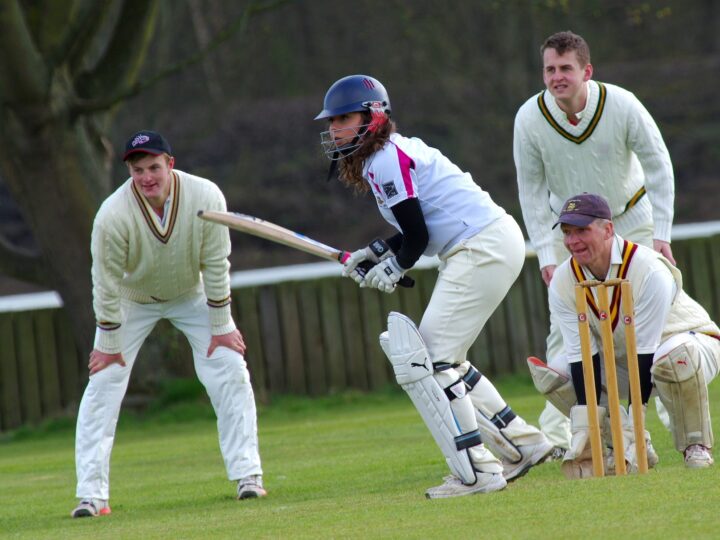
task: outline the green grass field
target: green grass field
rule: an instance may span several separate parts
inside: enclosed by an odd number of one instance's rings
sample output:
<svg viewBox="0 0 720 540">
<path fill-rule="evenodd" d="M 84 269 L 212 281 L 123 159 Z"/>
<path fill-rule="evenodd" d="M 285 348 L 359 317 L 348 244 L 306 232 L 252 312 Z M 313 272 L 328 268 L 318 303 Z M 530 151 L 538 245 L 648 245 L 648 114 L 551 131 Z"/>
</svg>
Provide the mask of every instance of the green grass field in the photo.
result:
<svg viewBox="0 0 720 540">
<path fill-rule="evenodd" d="M 348 394 L 319 400 L 284 398 L 259 411 L 260 441 L 268 498 L 238 502 L 234 497 L 235 486 L 225 478 L 212 411 L 204 404 L 179 402 L 156 408 L 140 420 L 129 413 L 121 417 L 112 458 L 111 487 L 112 516 L 73 520 L 68 516 L 75 503 L 74 432 L 71 422 L 56 422 L 35 431 L 24 430 L 0 441 L 0 538 L 55 539 L 110 538 L 114 539 L 239 538 L 621 538 L 717 538 L 718 529 L 717 509 L 720 505 L 720 465 L 708 470 L 687 470 L 653 411 L 647 419 L 661 463 L 649 475 L 567 481 L 556 462 L 539 466 L 501 492 L 442 500 L 425 500 L 424 489 L 439 483 L 448 472 L 440 453 L 407 397 L 396 389 L 372 395 Z M 495 381 L 500 390 L 516 411 L 534 424 L 544 403 L 528 379 L 515 377 Z M 720 384 L 710 386 L 714 417 L 720 415 Z"/>
</svg>

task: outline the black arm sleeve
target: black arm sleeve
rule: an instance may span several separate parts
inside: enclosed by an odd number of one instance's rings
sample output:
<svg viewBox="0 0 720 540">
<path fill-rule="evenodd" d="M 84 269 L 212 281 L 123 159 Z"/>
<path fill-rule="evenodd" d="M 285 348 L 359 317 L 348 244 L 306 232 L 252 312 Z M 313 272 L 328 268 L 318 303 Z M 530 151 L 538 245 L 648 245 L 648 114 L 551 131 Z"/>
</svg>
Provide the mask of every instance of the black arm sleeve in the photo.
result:
<svg viewBox="0 0 720 540">
<path fill-rule="evenodd" d="M 392 207 L 391 210 L 397 221 L 402 233 L 394 236 L 386 240 L 395 253 L 398 264 L 404 269 L 410 269 L 424 252 L 429 240 L 429 236 L 423 213 L 417 198 L 409 198 Z"/>
<path fill-rule="evenodd" d="M 579 405 L 587 405 L 587 401 L 585 389 L 583 369 L 582 362 L 572 362 L 570 365 L 571 374 L 574 388 L 577 396 Z M 600 357 L 598 353 L 592 357 L 596 396 L 598 403 L 601 393 L 601 384 Z"/>
</svg>

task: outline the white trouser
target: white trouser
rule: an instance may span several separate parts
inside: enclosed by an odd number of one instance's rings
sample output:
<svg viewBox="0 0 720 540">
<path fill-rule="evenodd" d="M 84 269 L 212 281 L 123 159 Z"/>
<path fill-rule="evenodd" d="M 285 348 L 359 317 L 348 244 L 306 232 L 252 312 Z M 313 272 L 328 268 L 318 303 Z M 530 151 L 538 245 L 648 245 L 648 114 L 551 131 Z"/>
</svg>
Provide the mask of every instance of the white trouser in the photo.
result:
<svg viewBox="0 0 720 540">
<path fill-rule="evenodd" d="M 229 480 L 235 480 L 262 472 L 258 450 L 255 403 L 248 370 L 242 354 L 223 347 L 217 348 L 209 359 L 207 353 L 211 337 L 208 308 L 204 295 L 194 293 L 169 302 L 154 304 L 141 304 L 122 300 L 121 350 L 127 366 L 113 364 L 90 377 L 79 408 L 76 433 L 76 448 L 77 498 L 109 499 L 109 480 L 110 458 L 121 402 L 126 391 L 134 361 L 143 342 L 160 319 L 167 319 L 188 338 L 193 354 L 195 371 L 209 396 L 217 417 L 220 447 Z"/>
<path fill-rule="evenodd" d="M 647 194 L 632 209 L 618 217 L 613 219 L 615 230 L 620 236 L 633 242 L 652 248 L 654 231 L 652 221 L 652 209 Z M 540 427 L 543 432 L 554 445 L 567 449 L 570 445 L 570 420 L 549 402 L 546 402 L 546 406 L 539 418 Z M 564 361 L 564 350 L 561 332 L 555 318 L 550 314 L 550 331 L 546 341 L 546 361 L 549 366 L 557 370 L 557 366 L 561 366 L 561 372 L 565 373 L 567 367 Z M 561 228 L 557 226 L 553 231 L 554 250 L 558 264 L 570 256 L 563 243 L 563 238 Z M 658 399 L 657 402 L 658 414 L 668 417 Z"/>
<path fill-rule="evenodd" d="M 525 252 L 522 232 L 511 215 L 505 215 L 492 223 L 479 233 L 453 247 L 442 257 L 437 280 L 430 300 L 419 326 L 419 331 L 425 343 L 433 363 L 445 363 L 457 365 L 466 360 L 467 353 L 487 321 L 503 299 L 518 276 L 524 262 Z"/>
</svg>

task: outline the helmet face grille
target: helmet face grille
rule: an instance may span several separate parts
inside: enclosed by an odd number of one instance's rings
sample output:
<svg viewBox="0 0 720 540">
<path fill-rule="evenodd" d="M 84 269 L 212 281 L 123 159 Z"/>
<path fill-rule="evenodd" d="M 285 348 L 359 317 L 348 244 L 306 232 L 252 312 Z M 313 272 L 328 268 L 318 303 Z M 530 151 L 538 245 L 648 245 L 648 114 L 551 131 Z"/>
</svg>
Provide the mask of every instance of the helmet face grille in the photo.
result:
<svg viewBox="0 0 720 540">
<path fill-rule="evenodd" d="M 367 124 L 362 124 L 355 129 L 355 137 L 348 143 L 342 145 L 338 145 L 333 134 L 329 129 L 320 133 L 321 142 L 321 146 L 325 155 L 332 161 L 340 160 L 356 152 L 362 146 L 362 135 L 371 130 L 372 122 Z"/>
</svg>

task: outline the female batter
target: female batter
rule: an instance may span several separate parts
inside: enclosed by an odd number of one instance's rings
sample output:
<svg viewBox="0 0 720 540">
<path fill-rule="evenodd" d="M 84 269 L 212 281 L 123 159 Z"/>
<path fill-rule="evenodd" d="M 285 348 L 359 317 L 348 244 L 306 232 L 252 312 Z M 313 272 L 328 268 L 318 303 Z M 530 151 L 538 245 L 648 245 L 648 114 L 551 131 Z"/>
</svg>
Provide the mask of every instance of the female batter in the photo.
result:
<svg viewBox="0 0 720 540">
<path fill-rule="evenodd" d="M 377 240 L 350 255 L 343 272 L 361 285 L 392 293 L 401 277 L 414 265 L 421 255 L 439 256 L 441 262 L 437 282 L 418 329 L 418 347 L 426 350 L 433 369 L 432 376 L 447 397 L 458 433 L 438 433 L 444 429 L 428 424 L 454 473 L 440 486 L 427 490 L 430 498 L 448 497 L 499 490 L 548 456 L 553 447 L 540 432 L 514 413 L 492 384 L 467 361 L 467 352 L 518 276 L 524 261 L 525 252 L 523 235 L 515 220 L 466 174 L 441 153 L 419 139 L 405 137 L 396 132 L 387 91 L 378 80 L 366 75 L 352 75 L 336 81 L 325 95 L 324 108 L 316 118 L 326 120 L 328 129 L 321 134 L 321 143 L 343 182 L 361 192 L 372 191 L 382 217 L 399 231 L 388 240 Z M 391 326 L 410 321 L 403 316 L 388 327 L 391 351 L 394 337 Z M 457 443 L 452 451 L 441 443 L 445 434 Z M 358 266 L 363 260 L 376 264 L 365 274 Z M 410 395 L 428 423 L 422 400 Z M 463 474 L 463 458 L 471 463 L 472 475 Z M 483 440 L 501 459 L 488 452 Z M 396 359 L 388 354 L 397 371 Z"/>
</svg>

